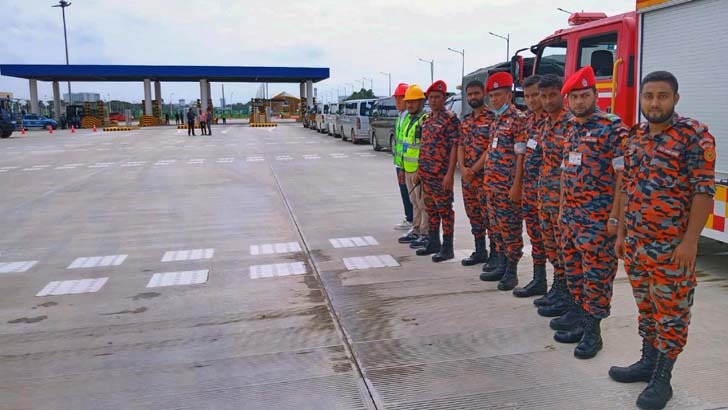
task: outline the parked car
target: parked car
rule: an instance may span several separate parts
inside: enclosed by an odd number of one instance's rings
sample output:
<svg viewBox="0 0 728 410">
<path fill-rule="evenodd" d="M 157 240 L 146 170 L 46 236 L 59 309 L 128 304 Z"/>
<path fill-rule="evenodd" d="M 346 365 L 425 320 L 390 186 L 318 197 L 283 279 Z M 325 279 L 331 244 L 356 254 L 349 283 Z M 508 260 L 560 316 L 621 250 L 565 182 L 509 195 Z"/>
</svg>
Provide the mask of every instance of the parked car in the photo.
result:
<svg viewBox="0 0 728 410">
<path fill-rule="evenodd" d="M 109 119 L 112 121 L 120 122 L 124 122 L 126 121 L 126 117 L 121 113 L 112 113 L 109 115 Z"/>
<path fill-rule="evenodd" d="M 371 145 L 375 151 L 379 151 L 383 149 L 391 149 L 394 141 L 394 126 L 396 121 L 399 117 L 399 113 L 396 107 L 394 97 L 386 97 L 378 100 L 373 104 L 369 119 L 369 134 Z"/>
<path fill-rule="evenodd" d="M 337 103 L 330 103 L 329 106 L 328 113 L 326 116 L 325 121 L 327 126 L 325 131 L 329 135 L 333 136 L 335 132 L 335 128 L 336 120 L 340 105 Z"/>
<path fill-rule="evenodd" d="M 58 123 L 53 119 L 48 118 L 40 115 L 30 114 L 32 115 L 25 115 L 23 118 L 23 126 L 26 128 L 34 128 L 57 129 Z"/>
<path fill-rule="evenodd" d="M 360 141 L 369 141 L 369 116 L 371 108 L 376 99 L 361 99 L 357 100 L 349 100 L 345 102 L 345 114 L 342 123 L 340 127 L 342 135 L 342 140 L 346 141 L 349 140 L 355 144 Z"/>
<path fill-rule="evenodd" d="M 322 109 L 320 114 L 317 109 L 316 122 L 316 130 L 320 133 L 328 133 L 328 123 L 327 119 L 329 114 L 330 104 L 322 104 Z"/>
<path fill-rule="evenodd" d="M 342 130 L 343 132 L 343 124 L 346 110 L 345 109 L 346 104 L 343 102 L 338 105 L 338 111 L 336 114 L 333 125 L 333 136 L 336 138 L 343 138 Z"/>
<path fill-rule="evenodd" d="M 462 120 L 463 113 L 462 106 L 462 94 L 458 93 L 448 98 L 445 103 L 445 107 L 456 114 L 458 118 Z"/>
</svg>

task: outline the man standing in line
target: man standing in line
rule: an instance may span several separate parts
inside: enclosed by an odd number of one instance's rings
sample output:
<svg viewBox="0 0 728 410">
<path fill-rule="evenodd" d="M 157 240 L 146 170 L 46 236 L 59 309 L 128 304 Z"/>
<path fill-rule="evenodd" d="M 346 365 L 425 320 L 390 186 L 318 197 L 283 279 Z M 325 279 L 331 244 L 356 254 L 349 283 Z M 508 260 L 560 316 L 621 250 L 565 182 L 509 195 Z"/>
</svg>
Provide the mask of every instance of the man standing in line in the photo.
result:
<svg viewBox="0 0 728 410">
<path fill-rule="evenodd" d="M 554 269 L 554 277 L 551 288 L 545 296 L 534 300 L 534 305 L 538 306 L 538 314 L 547 317 L 554 317 L 564 315 L 571 307 L 576 308 L 566 287 L 566 282 L 561 244 L 561 232 L 558 219 L 560 204 L 561 178 L 562 166 L 564 157 L 565 135 L 571 116 L 569 112 L 564 109 L 564 103 L 562 94 L 563 82 L 561 78 L 555 75 L 545 75 L 539 83 L 540 96 L 543 105 L 544 111 L 548 113 L 548 117 L 543 124 L 542 132 L 538 135 L 538 143 L 541 147 L 543 160 L 538 181 L 539 189 L 539 218 L 542 223 L 546 253 Z M 568 330 L 577 322 L 581 320 L 581 316 L 577 316 L 572 322 L 560 323 L 561 327 L 555 328 L 552 322 L 553 330 Z M 582 312 L 580 306 L 577 312 Z"/>
<path fill-rule="evenodd" d="M 405 179 L 405 173 L 403 169 L 401 152 L 402 144 L 401 126 L 407 114 L 406 106 L 404 100 L 405 95 L 408 85 L 404 83 L 400 83 L 396 88 L 393 95 L 396 108 L 399 114 L 395 122 L 394 129 L 394 139 L 392 149 L 393 158 L 401 197 L 405 215 L 405 219 L 393 228 L 397 230 L 409 230 L 406 234 L 399 238 L 399 243 L 410 243 L 419 238 L 419 234 L 426 235 L 425 232 L 420 233 L 412 226 L 413 216 L 412 204 L 409 197 Z"/>
<path fill-rule="evenodd" d="M 494 270 L 481 274 L 480 279 L 486 281 L 499 281 L 498 290 L 513 290 L 518 283 L 517 266 L 523 251 L 521 199 L 522 187 L 516 183 L 521 180 L 518 174 L 522 173 L 522 163 L 526 148 L 525 116 L 512 103 L 512 92 L 513 80 L 510 74 L 505 72 L 498 72 L 489 76 L 486 87 L 494 117 L 490 132 L 490 137 L 485 168 L 484 180 L 490 217 L 490 226 L 495 229 L 503 240 L 497 244 L 498 249 L 499 263 Z"/>
<path fill-rule="evenodd" d="M 568 289 L 580 308 L 583 319 L 570 330 L 558 330 L 553 337 L 557 342 L 566 343 L 579 342 L 574 351 L 576 358 L 587 359 L 594 357 L 602 348 L 600 321 L 609 316 L 614 279 L 617 269 L 617 260 L 614 247 L 616 238 L 617 194 L 620 188 L 624 164 L 623 145 L 628 132 L 618 116 L 600 111 L 596 104 L 598 98 L 595 75 L 591 66 L 586 66 L 575 73 L 564 85 L 561 93 L 567 95 L 570 110 L 573 116 L 567 135 L 562 176 L 561 203 L 561 222 L 564 260 Z"/>
<path fill-rule="evenodd" d="M 680 116 L 674 111 L 679 99 L 677 78 L 669 72 L 658 71 L 649 74 L 641 81 L 640 108 L 647 122 L 636 126 L 626 145 L 624 181 L 620 204 L 616 253 L 623 257 L 639 312 L 638 328 L 642 341 L 642 356 L 639 361 L 627 367 L 612 367 L 608 373 L 613 380 L 625 383 L 642 381 L 649 383 L 636 402 L 641 409 L 663 409 L 672 396 L 671 377 L 674 363 L 686 344 L 696 281 L 695 267 L 698 239 L 712 209 L 715 190 L 715 140 L 706 126 L 695 120 Z"/>
<path fill-rule="evenodd" d="M 488 145 L 489 127 L 492 120 L 492 115 L 485 105 L 484 83 L 475 80 L 467 83 L 465 91 L 467 102 L 473 111 L 465 116 L 461 124 L 461 139 L 458 149 L 458 162 L 461 173 L 462 191 L 465 208 L 471 227 L 475 242 L 475 250 L 470 256 L 460 261 L 464 267 L 486 262 L 488 258 L 488 252 L 486 248 L 486 235 L 488 227 L 486 209 L 485 191 L 483 185 L 485 156 L 483 155 Z M 495 244 L 491 231 L 491 254 L 495 253 Z"/>
<path fill-rule="evenodd" d="M 201 110 L 199 116 L 200 130 L 201 128 L 202 135 L 206 135 L 207 133 L 207 114 L 205 111 Z"/>
<path fill-rule="evenodd" d="M 188 136 L 195 136 L 195 118 L 196 116 L 191 106 L 186 114 L 187 118 L 188 132 Z"/>
<path fill-rule="evenodd" d="M 421 139 L 421 125 L 426 115 L 424 111 L 425 101 L 425 94 L 418 85 L 410 85 L 407 89 L 404 97 L 407 113 L 404 119 L 400 124 L 399 132 L 401 133 L 402 145 L 398 150 L 405 175 L 406 188 L 413 208 L 413 227 L 422 239 L 425 235 L 429 228 L 429 223 L 424 202 L 423 191 L 418 174 Z M 423 238 L 424 246 L 428 242 Z M 411 245 L 415 245 L 419 241 L 414 241 Z"/>
<path fill-rule="evenodd" d="M 538 133 L 548 115 L 543 109 L 540 97 L 539 85 L 540 77 L 536 75 L 526 78 L 523 84 L 524 98 L 529 111 L 525 121 L 525 127 L 528 136 L 523 162 L 518 164 L 524 169 L 516 175 L 523 181 L 516 180 L 515 184 L 523 187 L 521 209 L 532 248 L 533 267 L 534 271 L 532 281 L 522 288 L 517 288 L 512 291 L 515 297 L 528 297 L 545 294 L 547 290 L 546 269 L 546 255 L 543 231 L 539 216 L 538 199 L 538 179 L 543 161 L 542 154 L 542 148 L 538 141 Z"/>
<path fill-rule="evenodd" d="M 432 111 L 423 122 L 422 129 L 421 151 L 418 172 L 425 194 L 425 204 L 429 220 L 429 241 L 426 248 L 418 249 L 417 254 L 421 256 L 433 254 L 432 258 L 433 262 L 441 262 L 454 258 L 453 240 L 454 228 L 453 192 L 455 167 L 457 160 L 457 149 L 460 133 L 460 123 L 456 114 L 446 109 L 444 105 L 447 94 L 447 87 L 444 81 L 438 80 L 429 87 L 426 94 Z M 443 232 L 442 245 L 440 241 L 440 227 L 441 223 Z"/>
</svg>

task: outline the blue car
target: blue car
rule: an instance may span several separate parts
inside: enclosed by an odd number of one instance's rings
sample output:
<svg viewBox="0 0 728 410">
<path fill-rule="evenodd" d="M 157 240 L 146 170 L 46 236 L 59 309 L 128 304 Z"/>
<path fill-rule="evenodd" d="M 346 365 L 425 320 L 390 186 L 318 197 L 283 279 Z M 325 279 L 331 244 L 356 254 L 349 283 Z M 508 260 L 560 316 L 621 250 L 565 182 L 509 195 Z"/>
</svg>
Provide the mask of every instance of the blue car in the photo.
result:
<svg viewBox="0 0 728 410">
<path fill-rule="evenodd" d="M 23 126 L 26 128 L 38 128 L 53 129 L 57 129 L 58 123 L 53 119 L 48 118 L 40 115 L 34 115 L 30 114 L 23 117 Z"/>
</svg>

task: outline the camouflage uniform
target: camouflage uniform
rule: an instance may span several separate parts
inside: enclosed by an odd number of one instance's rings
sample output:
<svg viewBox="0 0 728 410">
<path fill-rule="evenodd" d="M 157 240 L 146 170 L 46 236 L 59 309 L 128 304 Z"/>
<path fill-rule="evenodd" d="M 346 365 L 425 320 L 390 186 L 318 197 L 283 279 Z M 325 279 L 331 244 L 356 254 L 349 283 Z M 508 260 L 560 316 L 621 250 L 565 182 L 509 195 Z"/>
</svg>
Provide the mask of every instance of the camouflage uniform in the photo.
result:
<svg viewBox="0 0 728 410">
<path fill-rule="evenodd" d="M 486 110 L 476 117 L 474 113 L 470 113 L 465 116 L 461 124 L 461 140 L 459 145 L 464 148 L 464 166 L 470 168 L 479 160 L 487 148 L 489 140 L 489 127 L 492 120 L 492 113 Z M 484 169 L 475 172 L 470 184 L 462 180 L 462 190 L 465 209 L 470 222 L 472 235 L 477 239 L 485 237 L 489 226 L 486 211 L 487 205 L 485 191 L 483 187 Z"/>
<path fill-rule="evenodd" d="M 623 187 L 626 193 L 625 216 L 626 235 L 625 242 L 625 264 L 639 312 L 638 322 L 640 335 L 669 358 L 674 360 L 682 350 L 686 343 L 696 280 L 695 271 L 681 268 L 670 261 L 673 250 L 680 242 L 686 230 L 693 196 L 697 194 L 714 195 L 715 141 L 706 126 L 694 120 L 675 114 L 667 127 L 658 135 L 650 136 L 647 123 L 638 125 L 627 143 L 625 158 L 625 178 Z"/>
<path fill-rule="evenodd" d="M 524 158 L 524 167 L 522 187 L 522 195 L 521 210 L 532 247 L 532 256 L 534 265 L 542 265 L 546 263 L 546 255 L 543 229 L 540 221 L 538 201 L 538 180 L 543 160 L 542 148 L 538 141 L 538 132 L 542 129 L 543 123 L 548 117 L 548 113 L 542 112 L 539 116 L 532 112 L 526 116 L 525 127 L 528 136 Z"/>
</svg>

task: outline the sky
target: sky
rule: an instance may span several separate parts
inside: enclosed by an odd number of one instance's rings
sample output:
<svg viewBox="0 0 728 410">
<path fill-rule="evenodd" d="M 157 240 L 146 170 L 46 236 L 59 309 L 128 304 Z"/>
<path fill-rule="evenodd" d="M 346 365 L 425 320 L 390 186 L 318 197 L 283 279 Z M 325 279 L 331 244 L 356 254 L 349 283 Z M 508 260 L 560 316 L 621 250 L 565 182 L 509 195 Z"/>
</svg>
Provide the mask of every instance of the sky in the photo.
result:
<svg viewBox="0 0 728 410">
<path fill-rule="evenodd" d="M 612 15 L 634 10 L 636 0 L 485 0 L 435 1 L 365 0 L 354 2 L 327 0 L 292 1 L 288 0 L 198 0 L 194 1 L 150 0 L 72 0 L 72 5 L 66 9 L 70 64 L 115 64 L 330 67 L 330 78 L 315 84 L 319 100 L 349 94 L 352 89 L 369 88 L 371 78 L 376 95 L 388 95 L 388 77 L 381 72 L 391 73 L 392 89 L 400 82 L 415 83 L 427 87 L 430 83 L 430 65 L 419 60 L 434 60 L 434 78 L 445 80 L 451 90 L 460 82 L 462 56 L 447 49 L 465 50 L 465 74 L 506 60 L 506 41 L 488 34 L 510 35 L 510 52 L 529 47 L 556 30 L 567 27 L 568 15 L 556 7 L 571 11 L 600 11 Z M 56 0 L 0 0 L 3 17 L 3 33 L 0 45 L 0 64 L 65 64 L 61 9 L 52 7 Z M 105 100 L 141 101 L 144 87 L 141 83 L 72 83 L 73 92 L 97 92 Z M 199 83 L 161 83 L 164 101 L 199 99 Z M 249 102 L 260 85 L 246 83 L 225 83 L 226 102 Z M 17 98 L 29 98 L 28 80 L 0 76 L 0 91 L 12 91 Z M 299 96 L 299 84 L 269 84 L 270 95 L 283 91 Z M 51 83 L 39 82 L 39 99 L 52 100 Z M 222 95 L 221 83 L 212 83 L 213 102 L 217 106 Z"/>
</svg>

